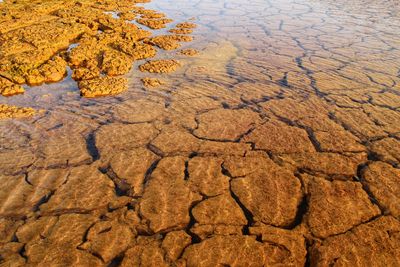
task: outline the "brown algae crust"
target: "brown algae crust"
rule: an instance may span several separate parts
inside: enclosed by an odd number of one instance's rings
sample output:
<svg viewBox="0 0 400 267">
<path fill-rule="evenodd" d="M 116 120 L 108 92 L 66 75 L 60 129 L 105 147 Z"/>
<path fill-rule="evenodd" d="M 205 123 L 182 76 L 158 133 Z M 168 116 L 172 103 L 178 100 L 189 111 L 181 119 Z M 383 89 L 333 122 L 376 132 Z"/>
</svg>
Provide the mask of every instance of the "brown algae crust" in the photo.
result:
<svg viewBox="0 0 400 267">
<path fill-rule="evenodd" d="M 88 98 L 108 95 L 115 95 L 121 93 L 127 89 L 127 79 L 122 77 L 102 77 L 94 79 L 81 81 L 80 80 L 79 85 L 80 89 L 81 87 L 81 92 L 84 97 L 90 97 Z"/>
<path fill-rule="evenodd" d="M 181 23 L 178 23 L 176 26 L 176 28 L 189 29 L 193 29 L 197 27 L 198 26 L 194 23 L 190 22 L 185 22 Z"/>
<path fill-rule="evenodd" d="M 34 109 L 25 107 L 20 107 L 9 105 L 4 104 L 0 104 L 0 119 L 13 118 L 20 118 L 29 117 L 33 116 L 36 112 Z"/>
<path fill-rule="evenodd" d="M 72 78 L 76 80 L 83 96 L 87 97 L 113 95 L 127 90 L 127 83 L 117 82 L 117 88 L 111 88 L 110 79 L 100 77 L 123 76 L 131 70 L 134 61 L 154 57 L 157 53 L 156 47 L 167 50 L 175 49 L 180 46 L 179 42 L 187 42 L 192 40 L 192 36 L 182 35 L 152 36 L 152 32 L 140 28 L 131 22 L 134 20 L 153 29 L 161 29 L 174 20 L 166 18 L 165 14 L 152 10 L 145 9 L 135 4 L 149 1 L 137 0 L 133 1 L 129 0 L 95 2 L 90 0 L 83 0 L 78 2 L 52 1 L 37 1 L 19 0 L 14 2 L 6 1 L 0 7 L 3 13 L 0 26 L 0 87 L 0 95 L 9 96 L 23 93 L 22 84 L 39 85 L 44 83 L 57 82 L 65 78 L 67 74 L 67 67 L 72 68 Z"/>
<path fill-rule="evenodd" d="M 156 78 L 152 78 L 144 77 L 146 78 L 142 78 L 141 80 L 144 86 L 148 88 L 154 88 L 162 85 L 165 84 L 162 80 Z"/>
<path fill-rule="evenodd" d="M 175 34 L 190 34 L 194 31 L 192 29 L 184 28 L 177 28 L 173 29 L 170 29 L 169 32 Z"/>
<path fill-rule="evenodd" d="M 190 49 L 184 49 L 179 51 L 179 54 L 187 56 L 194 56 L 200 53 L 199 52 L 199 51 L 194 49 L 188 48 Z"/>
<path fill-rule="evenodd" d="M 167 73 L 175 71 L 177 68 L 181 66 L 181 65 L 177 60 L 173 60 L 171 59 L 169 60 L 153 60 L 146 62 L 146 63 L 139 66 L 140 71 L 144 72 L 157 73 Z"/>
</svg>

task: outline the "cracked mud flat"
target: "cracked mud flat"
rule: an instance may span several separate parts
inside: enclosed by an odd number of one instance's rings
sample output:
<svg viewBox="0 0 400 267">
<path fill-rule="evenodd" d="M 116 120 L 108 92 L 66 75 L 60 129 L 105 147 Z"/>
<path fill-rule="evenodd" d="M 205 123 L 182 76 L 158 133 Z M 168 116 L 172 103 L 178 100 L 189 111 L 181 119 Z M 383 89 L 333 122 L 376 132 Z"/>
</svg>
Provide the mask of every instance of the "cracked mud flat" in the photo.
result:
<svg viewBox="0 0 400 267">
<path fill-rule="evenodd" d="M 24 13 L 4 13 L 0 23 L 2 56 L 44 48 L 38 60 L 46 57 L 43 51 L 60 52 L 32 76 L 1 77 L 0 84 L 4 94 L 14 94 L 24 89 L 26 93 L 0 99 L 0 247 L 0 266 L 400 266 L 400 18 L 400 8 L 394 1 L 347 1 L 285 0 L 251 1 L 160 1 L 144 4 L 135 3 L 136 12 L 130 12 L 132 1 L 98 1 L 103 20 L 93 20 L 93 15 L 79 12 L 92 1 L 70 2 L 75 8 L 59 11 L 63 1 L 37 1 L 34 8 L 48 29 L 57 14 L 64 20 L 75 18 L 69 38 L 74 39 L 86 27 L 94 29 L 109 27 L 108 33 L 128 30 L 116 22 L 122 19 L 153 33 L 137 44 L 108 47 L 110 40 L 85 34 L 81 43 L 95 48 L 89 56 L 92 60 L 102 53 L 102 61 L 95 64 L 78 53 L 79 45 L 68 50 L 74 61 L 57 49 L 68 47 L 70 42 L 54 41 L 54 47 L 47 51 L 46 39 L 19 39 L 18 35 L 7 35 L 8 31 L 24 32 L 24 27 L 37 24 L 37 17 Z M 78 83 L 86 96 L 96 96 L 113 92 L 118 95 L 100 98 L 81 98 Z M 32 81 L 57 80 L 61 82 L 32 86 L 23 85 Z M 181 65 L 174 73 L 157 73 L 158 65 L 164 72 L 175 68 Z M 62 33 L 67 24 L 63 21 L 56 26 Z M 29 72 L 29 64 L 14 74 Z M 111 76 L 93 75 L 104 70 Z M 141 74 L 140 67 L 149 71 Z"/>
</svg>

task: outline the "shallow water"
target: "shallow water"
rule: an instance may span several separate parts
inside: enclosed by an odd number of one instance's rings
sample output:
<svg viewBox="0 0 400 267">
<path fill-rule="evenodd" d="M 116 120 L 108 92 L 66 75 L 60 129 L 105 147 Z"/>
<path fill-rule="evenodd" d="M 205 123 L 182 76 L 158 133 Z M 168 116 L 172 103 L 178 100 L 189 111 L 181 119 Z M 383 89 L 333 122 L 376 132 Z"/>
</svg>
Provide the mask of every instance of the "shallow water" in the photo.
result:
<svg viewBox="0 0 400 267">
<path fill-rule="evenodd" d="M 183 67 L 173 74 L 152 76 L 162 78 L 167 85 L 152 89 L 144 88 L 139 79 L 146 76 L 134 68 L 129 75 L 129 90 L 117 96 L 92 99 L 81 98 L 76 84 L 69 76 L 59 83 L 26 88 L 26 94 L 0 99 L 0 103 L 34 107 L 45 110 L 32 119 L 0 121 L 0 177 L 5 185 L 0 191 L 0 214 L 5 232 L 2 242 L 23 247 L 9 253 L 12 257 L 47 263 L 62 262 L 64 254 L 51 250 L 48 258 L 40 258 L 37 246 L 44 249 L 63 247 L 61 241 L 75 235 L 76 246 L 68 249 L 75 263 L 90 255 L 103 264 L 121 262 L 131 266 L 138 257 L 147 262 L 182 262 L 190 266 L 207 266 L 221 264 L 241 266 L 243 259 L 261 266 L 278 263 L 299 266 L 310 263 L 320 265 L 358 261 L 366 265 L 385 259 L 392 265 L 399 264 L 399 237 L 386 237 L 387 232 L 400 232 L 400 202 L 400 9 L 397 1 L 319 1 L 315 0 L 233 1 L 173 1 L 155 0 L 144 7 L 164 12 L 177 21 L 193 20 L 198 26 L 193 33 L 195 40 L 182 47 L 199 49 L 200 54 L 191 58 L 159 52 L 157 58 L 174 57 L 183 62 Z M 348 235 L 350 229 L 354 229 L 354 237 Z M 392 244 L 379 250 L 383 243 Z"/>
</svg>

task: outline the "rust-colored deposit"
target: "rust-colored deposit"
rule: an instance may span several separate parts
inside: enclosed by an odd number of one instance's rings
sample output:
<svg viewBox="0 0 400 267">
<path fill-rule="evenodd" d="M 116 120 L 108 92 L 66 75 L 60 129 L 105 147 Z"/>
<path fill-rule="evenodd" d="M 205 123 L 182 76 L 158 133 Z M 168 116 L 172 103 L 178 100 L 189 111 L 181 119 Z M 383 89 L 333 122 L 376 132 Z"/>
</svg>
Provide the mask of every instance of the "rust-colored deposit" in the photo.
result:
<svg viewBox="0 0 400 267">
<path fill-rule="evenodd" d="M 159 267 L 328 266 L 400 266 L 400 7 L 396 1 L 382 0 L 155 0 L 150 5 L 130 0 L 5 0 L 0 6 L 0 82 L 2 95 L 21 94 L 10 97 L 0 96 L 0 260 L 0 266 L 155 266 Z"/>
</svg>

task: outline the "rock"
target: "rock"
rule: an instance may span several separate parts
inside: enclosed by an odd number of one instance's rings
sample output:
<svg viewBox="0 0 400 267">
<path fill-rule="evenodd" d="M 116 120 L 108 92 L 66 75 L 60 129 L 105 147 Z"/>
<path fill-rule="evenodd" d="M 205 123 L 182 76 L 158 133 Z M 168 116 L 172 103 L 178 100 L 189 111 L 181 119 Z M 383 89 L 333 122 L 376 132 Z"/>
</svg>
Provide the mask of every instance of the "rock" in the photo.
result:
<svg viewBox="0 0 400 267">
<path fill-rule="evenodd" d="M 96 145 L 99 151 L 101 158 L 105 160 L 113 156 L 117 152 L 124 151 L 128 151 L 140 147 L 142 147 L 149 143 L 152 139 L 156 137 L 158 132 L 153 125 L 149 123 L 131 124 L 121 124 L 115 123 L 108 125 L 102 126 L 95 134 Z"/>
<path fill-rule="evenodd" d="M 82 241 L 88 228 L 93 224 L 95 220 L 93 216 L 85 214 L 69 214 L 65 215 L 61 215 L 56 223 L 50 222 L 52 225 L 51 229 L 46 233 L 47 235 L 28 243 L 25 247 L 25 253 L 28 259 L 28 264 L 33 265 L 44 265 L 48 266 L 63 265 L 67 265 L 71 266 L 75 265 L 88 266 L 102 266 L 102 262 L 96 257 L 90 254 L 76 248 Z"/>
<path fill-rule="evenodd" d="M 103 261 L 107 263 L 124 252 L 132 242 L 134 236 L 128 226 L 122 225 L 115 221 L 101 221 L 92 226 L 89 230 L 86 237 L 87 241 L 79 247 L 82 249 L 84 249 L 95 255 L 99 255 Z"/>
<path fill-rule="evenodd" d="M 372 121 L 379 125 L 381 129 L 387 133 L 394 134 L 400 132 L 400 124 L 399 126 L 397 122 L 400 120 L 400 115 L 398 111 L 382 107 L 370 105 L 363 105 L 363 109 L 365 113 L 369 116 Z"/>
<path fill-rule="evenodd" d="M 50 191 L 46 189 L 42 188 L 35 188 L 26 182 L 24 175 L 14 176 L 8 176 L 0 175 L 0 179 L 2 186 L 0 190 L 0 216 L 4 217 L 8 217 L 23 218 L 32 213 L 36 210 L 41 201 L 50 195 Z"/>
<path fill-rule="evenodd" d="M 0 242 L 3 243 L 11 242 L 14 239 L 15 233 L 20 226 L 24 224 L 24 221 L 22 220 L 14 219 L 10 218 L 8 219 L 4 218 L 0 218 Z"/>
<path fill-rule="evenodd" d="M 28 221 L 17 230 L 16 235 L 19 241 L 23 243 L 26 243 L 40 241 L 41 238 L 49 236 L 54 226 L 58 221 L 58 217 L 54 216 L 46 216 Z"/>
<path fill-rule="evenodd" d="M 198 116 L 198 126 L 193 133 L 198 137 L 211 140 L 230 141 L 235 141 L 239 139 L 260 122 L 260 119 L 258 114 L 250 110 L 244 109 L 233 110 L 223 109 L 218 109 L 203 113 Z"/>
<path fill-rule="evenodd" d="M 234 178 L 243 177 L 250 174 L 259 172 L 263 170 L 268 170 L 269 166 L 273 166 L 276 164 L 263 152 L 256 152 L 252 151 L 247 153 L 245 157 L 238 157 L 232 156 L 225 159 L 222 166 L 228 172 L 230 176 Z"/>
<path fill-rule="evenodd" d="M 112 181 L 98 170 L 95 166 L 84 166 L 86 165 L 72 169 L 67 181 L 58 188 L 46 203 L 45 203 L 40 206 L 40 210 L 42 214 L 59 214 L 67 211 L 76 212 L 87 212 L 93 210 L 105 208 L 115 197 L 114 185 Z"/>
<path fill-rule="evenodd" d="M 289 153 L 312 152 L 316 151 L 314 147 L 310 140 L 306 131 L 302 129 L 286 125 L 282 123 L 278 122 L 268 122 L 264 124 L 259 126 L 242 140 L 245 142 L 249 142 L 254 143 L 256 148 L 265 150 L 269 151 L 273 153 L 285 154 Z"/>
<path fill-rule="evenodd" d="M 196 205 L 192 210 L 192 214 L 199 225 L 211 225 L 215 224 L 230 225 L 242 226 L 248 224 L 245 216 L 239 205 L 236 203 L 229 193 L 225 193 L 205 200 Z"/>
<path fill-rule="evenodd" d="M 161 242 L 158 240 L 151 237 L 142 237 L 137 240 L 137 245 L 134 246 L 126 251 L 122 262 L 120 267 L 139 266 L 156 266 L 165 267 L 169 266 L 164 257 L 165 252 L 161 247 Z"/>
<path fill-rule="evenodd" d="M 381 161 L 385 161 L 392 164 L 400 164 L 400 142 L 398 139 L 392 138 L 387 138 L 380 140 L 376 141 L 371 144 L 371 150 Z"/>
<path fill-rule="evenodd" d="M 336 122 L 326 114 L 322 114 L 316 113 L 318 114 L 308 114 L 308 116 L 302 117 L 297 121 L 296 122 L 302 127 L 310 129 L 314 132 L 316 133 L 321 132 L 328 132 L 326 133 L 335 132 L 339 132 L 339 134 L 344 134 L 348 133 L 341 125 Z M 357 140 L 359 140 L 352 135 L 346 135 L 350 137 Z"/>
<path fill-rule="evenodd" d="M 372 99 L 372 103 L 380 106 L 384 106 L 394 108 L 400 108 L 400 97 L 399 95 L 387 92 L 383 93 L 374 93 L 370 94 L 370 95 Z"/>
<path fill-rule="evenodd" d="M 320 238 L 324 238 L 346 232 L 353 227 L 368 221 L 376 216 L 380 215 L 380 211 L 378 207 L 372 203 L 367 194 L 362 188 L 362 184 L 349 181 L 328 181 L 322 178 L 316 177 L 302 176 L 307 178 L 307 192 L 309 196 L 308 203 L 308 209 L 305 220 L 311 231 L 314 235 Z"/>
<path fill-rule="evenodd" d="M 24 147 L 21 147 L 17 149 L 4 149 L 0 150 L 0 172 L 4 175 L 12 175 L 20 173 L 25 170 L 35 162 L 36 158 L 35 154 L 33 153 L 33 149 L 28 146 Z"/>
<path fill-rule="evenodd" d="M 151 101 L 143 99 L 132 101 L 127 101 L 123 104 L 114 106 L 111 110 L 113 117 L 117 120 L 129 123 L 151 122 L 157 119 L 161 119 L 165 112 L 164 104 L 157 100 Z"/>
<path fill-rule="evenodd" d="M 148 150 L 143 148 L 138 148 L 130 151 L 123 152 L 114 156 L 110 162 L 110 166 L 113 172 L 117 175 L 118 179 L 122 180 L 130 186 L 130 191 L 129 193 L 133 196 L 138 196 L 142 194 L 143 190 L 143 184 L 146 174 L 149 169 L 159 158 L 154 154 Z"/>
<path fill-rule="evenodd" d="M 188 165 L 188 171 L 189 177 L 188 179 L 190 188 L 193 192 L 197 192 L 207 196 L 215 196 L 223 193 L 229 190 L 229 177 L 223 175 L 221 171 L 221 167 L 223 160 L 219 158 L 215 157 L 195 157 L 190 159 Z"/>
<path fill-rule="evenodd" d="M 195 234 L 200 240 L 204 240 L 212 236 L 217 235 L 227 236 L 234 235 L 241 235 L 243 232 L 243 225 L 239 226 L 237 225 L 233 225 L 211 224 L 203 225 L 199 224 L 196 224 L 190 229 L 191 233 Z"/>
<path fill-rule="evenodd" d="M 282 89 L 282 88 L 274 83 L 258 82 L 242 82 L 235 85 L 233 89 L 235 93 L 240 94 L 241 98 L 249 102 L 261 102 L 274 97 L 278 96 Z"/>
<path fill-rule="evenodd" d="M 185 228 L 188 224 L 190 220 L 189 214 L 189 210 L 193 203 L 200 200 L 200 196 L 192 192 L 189 188 L 187 181 L 184 180 L 185 160 L 183 157 L 170 157 L 161 160 L 152 174 L 146 187 L 142 198 L 140 201 L 140 213 L 142 218 L 148 222 L 151 230 L 155 233 L 163 232 L 173 230 L 179 230 Z"/>
<path fill-rule="evenodd" d="M 200 145 L 198 152 L 201 154 L 213 156 L 217 155 L 224 156 L 244 156 L 247 152 L 251 150 L 251 148 L 250 144 L 238 143 L 227 142 L 209 141 L 203 141 Z"/>
<path fill-rule="evenodd" d="M 333 92 L 338 90 L 349 89 L 356 89 L 362 87 L 362 84 L 352 79 L 341 76 L 333 72 L 326 72 L 328 71 L 322 72 L 321 71 L 314 74 L 313 75 L 314 79 L 318 80 L 317 81 L 317 86 L 322 92 L 327 93 Z"/>
<path fill-rule="evenodd" d="M 185 129 L 181 127 L 167 127 L 169 126 L 163 128 L 161 132 L 151 143 L 152 145 L 156 147 L 165 154 L 169 155 L 174 155 L 178 153 L 185 153 L 190 154 L 190 153 L 198 151 L 202 142 L 202 141 L 191 134 Z"/>
<path fill-rule="evenodd" d="M 400 189 L 400 169 L 394 168 L 390 165 L 382 162 L 375 162 L 368 165 L 368 166 L 364 171 L 362 176 L 364 177 L 363 183 L 366 185 L 382 207 L 384 208 L 397 218 L 400 218 L 400 198 L 398 193 Z"/>
<path fill-rule="evenodd" d="M 64 169 L 60 168 L 58 169 L 36 169 L 32 171 L 30 171 L 27 175 L 26 180 L 35 188 L 48 189 L 46 190 L 54 191 L 64 184 L 67 180 L 70 173 L 69 169 Z"/>
<path fill-rule="evenodd" d="M 163 241 L 162 242 L 162 247 L 166 252 L 167 256 L 170 260 L 175 261 L 179 258 L 186 247 L 191 244 L 192 239 L 191 238 L 185 231 L 170 231 L 172 232 L 167 233 Z"/>
<path fill-rule="evenodd" d="M 302 198 L 301 185 L 298 179 L 291 173 L 286 170 L 271 164 L 271 165 L 257 172 L 248 175 L 242 178 L 236 178 L 231 181 L 231 188 L 233 193 L 239 200 L 252 214 L 255 221 L 259 221 L 268 224 L 276 226 L 287 226 L 293 223 L 296 216 L 297 210 Z"/>
<path fill-rule="evenodd" d="M 186 130 L 181 127 L 165 127 L 162 132 L 150 143 L 166 155 L 189 155 L 195 152 L 211 156 L 220 155 L 230 155 L 243 156 L 246 151 L 250 150 L 250 145 L 248 144 L 227 142 L 208 141 L 197 138 Z"/>
<path fill-rule="evenodd" d="M 80 133 L 75 132 L 71 129 L 66 127 L 60 131 L 52 132 L 48 133 L 39 145 L 38 150 L 40 157 L 35 163 L 35 166 L 41 168 L 50 168 L 72 166 L 88 163 L 92 161 L 92 156 L 88 153 L 86 141 L 85 137 Z"/>
<path fill-rule="evenodd" d="M 14 242 L 4 244 L 0 244 L 0 253 L 2 260 L 1 265 L 6 266 L 15 266 L 17 267 L 26 265 L 26 260 L 20 255 L 20 251 L 22 250 L 24 245 L 22 243 Z"/>
<path fill-rule="evenodd" d="M 340 152 L 338 153 L 347 152 L 362 152 L 366 150 L 364 146 L 360 144 L 360 140 L 354 136 L 350 133 L 345 131 L 332 131 L 330 132 L 315 132 L 315 137 L 320 146 L 322 151 L 327 152 Z"/>
<path fill-rule="evenodd" d="M 336 179 L 350 179 L 357 174 L 357 170 L 358 166 L 366 161 L 367 157 L 365 153 L 353 154 L 345 155 L 334 153 L 303 153 L 299 154 L 279 156 L 280 159 L 291 164 L 301 170 L 313 173 L 326 175 Z"/>
<path fill-rule="evenodd" d="M 250 228 L 249 230 L 251 235 L 261 236 L 261 240 L 264 244 L 264 252 L 266 256 L 266 262 L 265 266 L 304 266 L 307 254 L 306 241 L 302 233 L 297 229 L 287 230 L 261 224 Z"/>
<path fill-rule="evenodd" d="M 356 227 L 346 233 L 328 238 L 321 242 L 317 242 L 312 248 L 311 253 L 311 266 L 327 266 L 333 264 L 341 266 L 352 266 L 356 262 L 361 266 L 369 266 L 382 263 L 388 266 L 395 266 L 400 264 L 400 238 L 399 234 L 400 228 L 400 222 L 389 216 L 384 216 L 362 225 Z"/>
<path fill-rule="evenodd" d="M 375 137 L 386 136 L 386 134 L 382 128 L 374 123 L 362 110 L 354 109 L 341 109 L 335 112 L 335 116 L 343 125 L 343 126 L 363 140 L 366 139 L 370 139 Z"/>
<path fill-rule="evenodd" d="M 132 66 L 133 61 L 155 56 L 157 51 L 150 45 L 143 43 L 144 39 L 148 40 L 152 33 L 139 28 L 132 21 L 134 20 L 153 29 L 163 28 L 172 21 L 163 14 L 148 10 L 138 8 L 135 2 L 125 2 L 119 6 L 112 2 L 102 3 L 94 6 L 85 2 L 77 4 L 53 2 L 39 8 L 39 3 L 16 3 L 12 5 L 4 3 L 5 13 L 1 27 L 2 41 L 3 45 L 0 52 L 0 58 L 3 63 L 0 69 L 2 76 L 0 80 L 0 91 L 2 95 L 8 96 L 24 92 L 24 88 L 17 84 L 37 85 L 47 82 L 56 82 L 61 80 L 66 76 L 68 64 L 73 70 L 72 78 L 78 81 L 83 97 L 93 97 L 118 94 L 127 89 L 127 82 L 125 78 L 119 77 L 109 77 L 127 74 Z M 175 34 L 168 37 L 175 42 L 192 41 L 193 37 Z M 164 47 L 162 42 L 157 42 L 152 44 Z M 163 36 L 156 36 L 149 39 L 163 39 Z M 26 8 L 30 9 L 30 13 L 23 13 Z M 184 33 L 190 30 L 178 28 Z M 135 18 L 139 13 L 141 18 Z M 101 73 L 108 76 L 101 77 Z"/>
<path fill-rule="evenodd" d="M 220 265 L 241 266 L 265 266 L 266 257 L 263 243 L 256 241 L 255 237 L 247 236 L 231 235 L 233 236 L 215 236 L 205 240 L 198 244 L 192 245 L 186 248 L 182 258 L 186 260 L 186 266 L 190 267 L 193 266 L 216 266 Z"/>
<path fill-rule="evenodd" d="M 327 104 L 317 97 L 313 96 L 305 100 L 300 98 L 300 99 L 285 98 L 285 99 L 272 100 L 261 104 L 261 105 L 266 112 L 271 112 L 277 116 L 293 122 L 299 120 L 321 116 L 323 114 L 327 114 L 328 112 Z"/>
</svg>

